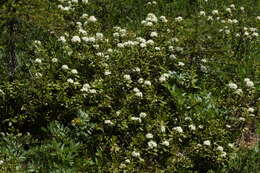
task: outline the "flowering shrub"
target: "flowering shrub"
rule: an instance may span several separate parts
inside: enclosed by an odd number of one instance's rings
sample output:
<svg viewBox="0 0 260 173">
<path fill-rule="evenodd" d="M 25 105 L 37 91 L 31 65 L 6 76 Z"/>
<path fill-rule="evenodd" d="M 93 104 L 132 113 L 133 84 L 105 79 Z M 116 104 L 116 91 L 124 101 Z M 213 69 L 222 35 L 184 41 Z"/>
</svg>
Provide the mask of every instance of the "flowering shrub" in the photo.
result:
<svg viewBox="0 0 260 173">
<path fill-rule="evenodd" d="M 41 136 L 42 141 L 47 140 L 49 144 L 43 143 L 43 147 L 37 146 L 30 149 L 28 156 L 36 160 L 35 166 L 45 161 L 52 164 L 48 167 L 41 168 L 41 171 L 55 167 L 55 163 L 61 163 L 73 171 L 132 172 L 183 172 L 219 170 L 229 162 L 231 155 L 238 146 L 237 140 L 242 136 L 244 131 L 254 132 L 257 119 L 259 96 L 259 84 L 256 58 L 257 42 L 259 42 L 258 32 L 259 17 L 248 15 L 245 8 L 234 5 L 218 9 L 199 11 L 190 16 L 158 16 L 150 10 L 152 5 L 158 5 L 155 1 L 149 2 L 144 6 L 145 10 L 150 11 L 140 22 L 137 30 L 115 26 L 104 31 L 100 19 L 91 14 L 86 14 L 84 10 L 94 8 L 95 4 L 87 1 L 60 1 L 57 7 L 69 26 L 64 33 L 56 33 L 45 40 L 34 40 L 28 49 L 33 53 L 26 65 L 27 73 L 21 73 L 20 80 L 1 82 L 0 93 L 1 130 L 5 132 L 30 132 L 35 137 Z M 38 158 L 36 153 L 44 153 L 44 159 Z M 70 155 L 69 150 L 78 154 Z M 28 164 L 33 167 L 32 163 L 22 160 Z M 39 127 L 50 128 L 46 131 Z M 48 154 L 54 150 L 57 154 Z M 54 142 L 49 141 L 53 138 Z"/>
</svg>

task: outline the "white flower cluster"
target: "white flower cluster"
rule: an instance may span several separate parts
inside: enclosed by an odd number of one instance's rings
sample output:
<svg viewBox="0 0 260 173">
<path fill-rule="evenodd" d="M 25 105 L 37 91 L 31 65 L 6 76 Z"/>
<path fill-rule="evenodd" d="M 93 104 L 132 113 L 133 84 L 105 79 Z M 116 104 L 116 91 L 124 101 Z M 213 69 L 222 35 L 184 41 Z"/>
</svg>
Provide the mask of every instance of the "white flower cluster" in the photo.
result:
<svg viewBox="0 0 260 173">
<path fill-rule="evenodd" d="M 165 16 L 160 16 L 159 18 L 161 22 L 165 23 L 169 22 L 168 21 Z"/>
<path fill-rule="evenodd" d="M 74 9 L 70 6 L 72 5 L 68 6 L 62 7 L 64 6 L 60 4 L 59 6 L 58 4 L 58 9 L 59 9 L 63 11 L 69 11 Z"/>
<path fill-rule="evenodd" d="M 150 1 L 146 4 L 149 5 L 157 5 L 157 2 L 155 1 L 150 2 Z"/>
<path fill-rule="evenodd" d="M 87 83 L 85 84 L 84 84 L 81 90 L 79 91 L 88 93 L 93 94 L 97 93 L 96 89 L 91 88 L 91 86 Z"/>
<path fill-rule="evenodd" d="M 180 16 L 179 16 L 175 18 L 175 21 L 179 22 L 183 21 L 183 18 Z"/>
<path fill-rule="evenodd" d="M 82 40 L 87 43 L 92 43 L 96 42 L 96 38 L 94 37 L 82 37 Z"/>
<path fill-rule="evenodd" d="M 244 32 L 243 35 L 247 38 L 251 39 L 254 38 L 258 37 L 259 35 L 257 31 L 257 28 L 250 27 L 250 28 L 245 27 L 243 28 Z"/>
<path fill-rule="evenodd" d="M 152 139 L 153 138 L 153 134 L 149 133 L 148 133 L 144 136 L 148 139 Z"/>
<path fill-rule="evenodd" d="M 67 42 L 66 41 L 66 40 L 65 36 L 62 36 L 57 40 L 60 41 L 63 43 Z"/>
<path fill-rule="evenodd" d="M 141 21 L 141 24 L 145 26 L 152 26 L 158 22 L 158 18 L 154 15 L 156 14 L 150 13 L 149 12 L 145 20 Z"/>
<path fill-rule="evenodd" d="M 244 80 L 246 87 L 251 88 L 255 87 L 254 86 L 254 84 L 249 78 L 245 78 Z"/>
<path fill-rule="evenodd" d="M 130 119 L 133 121 L 137 121 L 137 122 L 141 123 L 142 121 L 140 117 L 131 117 Z"/>
<path fill-rule="evenodd" d="M 236 90 L 238 88 L 237 84 L 230 82 L 228 85 L 229 88 L 232 89 Z"/>
<path fill-rule="evenodd" d="M 76 35 L 72 37 L 71 41 L 74 43 L 80 43 L 81 42 L 81 38 L 78 36 Z"/>
<path fill-rule="evenodd" d="M 170 76 L 170 74 L 168 73 L 164 73 L 160 76 L 159 80 L 161 83 L 165 82 Z"/>
<path fill-rule="evenodd" d="M 179 126 L 175 127 L 172 129 L 176 131 L 179 133 L 183 133 L 183 129 Z"/>
<path fill-rule="evenodd" d="M 157 143 L 155 141 L 151 140 L 148 142 L 148 146 L 150 149 L 157 148 Z"/>
<path fill-rule="evenodd" d="M 136 96 L 139 97 L 143 97 L 143 93 L 137 88 L 134 88 L 133 90 Z"/>
<path fill-rule="evenodd" d="M 217 149 L 220 153 L 221 158 L 222 157 L 226 157 L 227 153 L 225 152 L 223 147 L 222 146 L 218 146 Z"/>
<path fill-rule="evenodd" d="M 131 155 L 134 157 L 139 158 L 140 157 L 140 153 L 136 151 L 133 151 Z"/>
<path fill-rule="evenodd" d="M 114 27 L 113 29 L 116 31 L 113 33 L 113 37 L 115 38 L 124 37 L 127 35 L 127 30 L 120 27 Z"/>
</svg>

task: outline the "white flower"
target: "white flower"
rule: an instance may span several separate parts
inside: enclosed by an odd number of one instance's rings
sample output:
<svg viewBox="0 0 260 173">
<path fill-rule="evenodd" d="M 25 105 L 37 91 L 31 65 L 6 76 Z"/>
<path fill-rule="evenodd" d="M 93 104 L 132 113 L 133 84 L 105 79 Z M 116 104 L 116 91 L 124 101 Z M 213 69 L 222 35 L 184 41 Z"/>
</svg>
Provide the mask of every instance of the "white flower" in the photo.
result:
<svg viewBox="0 0 260 173">
<path fill-rule="evenodd" d="M 104 36 L 102 33 L 96 33 L 96 39 L 101 40 L 105 37 Z"/>
<path fill-rule="evenodd" d="M 58 62 L 58 59 L 56 58 L 52 58 L 52 62 L 54 63 Z"/>
<path fill-rule="evenodd" d="M 38 78 L 42 77 L 42 74 L 38 72 L 36 74 L 35 72 L 35 77 Z"/>
<path fill-rule="evenodd" d="M 138 97 L 143 97 L 143 93 L 141 92 L 137 92 L 134 94 Z"/>
<path fill-rule="evenodd" d="M 132 162 L 128 159 L 126 159 L 125 162 L 129 164 L 130 163 Z"/>
<path fill-rule="evenodd" d="M 156 148 L 157 147 L 157 143 L 154 141 L 152 140 L 148 142 L 148 147 L 152 149 L 152 148 Z"/>
<path fill-rule="evenodd" d="M 197 126 L 201 129 L 205 128 L 202 126 L 204 125 L 202 125 Z"/>
<path fill-rule="evenodd" d="M 137 93 L 138 92 L 139 92 L 141 91 L 137 88 L 134 88 L 133 91 Z"/>
<path fill-rule="evenodd" d="M 68 70 L 69 69 L 68 65 L 62 65 L 61 69 L 62 68 L 64 70 Z"/>
<path fill-rule="evenodd" d="M 173 60 L 174 59 L 176 59 L 176 56 L 172 54 L 168 57 Z"/>
<path fill-rule="evenodd" d="M 91 22 L 95 23 L 97 20 L 95 16 L 90 16 L 88 20 L 90 22 Z"/>
<path fill-rule="evenodd" d="M 88 0 L 82 0 L 82 1 L 83 4 L 87 4 L 88 2 Z"/>
<path fill-rule="evenodd" d="M 230 30 L 225 30 L 225 34 L 230 34 Z"/>
<path fill-rule="evenodd" d="M 106 76 L 111 74 L 111 71 L 107 70 L 106 70 L 104 74 L 106 75 Z"/>
<path fill-rule="evenodd" d="M 228 145 L 230 148 L 234 148 L 234 144 L 233 143 L 229 143 Z"/>
<path fill-rule="evenodd" d="M 208 19 L 206 20 L 211 21 L 213 20 L 213 17 L 212 16 L 208 16 Z"/>
<path fill-rule="evenodd" d="M 249 32 L 245 31 L 247 32 L 244 32 L 244 34 L 245 36 L 249 36 Z"/>
<path fill-rule="evenodd" d="M 146 18 L 147 23 L 150 22 L 152 22 L 157 23 L 158 21 L 157 17 L 152 13 L 149 13 Z"/>
<path fill-rule="evenodd" d="M 66 38 L 63 36 L 62 36 L 57 40 L 62 42 L 65 43 L 66 42 Z"/>
<path fill-rule="evenodd" d="M 144 83 L 144 85 L 151 86 L 151 82 L 147 80 L 145 80 Z"/>
<path fill-rule="evenodd" d="M 133 71 L 138 72 L 142 71 L 141 70 L 139 67 L 135 67 Z"/>
<path fill-rule="evenodd" d="M 196 131 L 196 126 L 192 124 L 188 126 L 190 127 L 189 128 L 194 131 L 195 129 Z"/>
<path fill-rule="evenodd" d="M 76 43 L 76 42 L 80 43 L 81 41 L 80 37 L 78 36 L 73 36 L 71 40 L 72 42 Z"/>
<path fill-rule="evenodd" d="M 153 134 L 149 133 L 147 133 L 145 137 L 148 139 L 152 139 L 153 138 Z"/>
<path fill-rule="evenodd" d="M 157 51 L 160 51 L 160 47 L 155 47 L 156 52 Z"/>
<path fill-rule="evenodd" d="M 180 133 L 183 133 L 183 129 L 179 126 L 175 127 L 172 129 Z"/>
<path fill-rule="evenodd" d="M 142 118 L 144 118 L 148 115 L 144 112 L 142 112 L 138 115 Z"/>
<path fill-rule="evenodd" d="M 231 126 L 227 124 L 226 126 L 227 128 L 231 128 Z"/>
<path fill-rule="evenodd" d="M 166 81 L 167 80 L 165 76 L 163 74 L 159 79 L 160 82 L 162 83 Z"/>
<path fill-rule="evenodd" d="M 145 81 L 144 80 L 143 78 L 139 78 L 138 81 L 139 84 L 141 84 Z"/>
<path fill-rule="evenodd" d="M 78 71 L 76 69 L 72 69 L 71 72 L 73 74 L 78 74 Z"/>
<path fill-rule="evenodd" d="M 220 156 L 222 157 L 226 157 L 227 153 L 226 152 L 222 152 Z"/>
<path fill-rule="evenodd" d="M 162 145 L 167 146 L 169 146 L 169 141 L 166 140 L 162 142 Z"/>
<path fill-rule="evenodd" d="M 108 125 L 113 125 L 113 122 L 110 120 L 105 120 L 104 123 Z"/>
<path fill-rule="evenodd" d="M 142 48 L 146 47 L 146 43 L 141 43 L 140 46 Z"/>
<path fill-rule="evenodd" d="M 5 162 L 3 160 L 0 160 L 0 165 L 1 165 Z"/>
<path fill-rule="evenodd" d="M 211 144 L 210 140 L 207 140 L 203 142 L 203 145 L 210 146 Z"/>
<path fill-rule="evenodd" d="M 131 81 L 131 76 L 127 74 L 123 76 L 125 80 L 130 81 Z"/>
<path fill-rule="evenodd" d="M 247 82 L 251 80 L 249 78 L 245 78 L 244 81 L 245 82 Z"/>
<path fill-rule="evenodd" d="M 86 83 L 87 84 L 84 84 L 81 90 L 83 92 L 89 92 L 90 88 L 91 88 L 90 85 Z"/>
<path fill-rule="evenodd" d="M 87 31 L 81 28 L 79 29 L 79 33 L 84 34 L 82 35 L 87 35 Z"/>
<path fill-rule="evenodd" d="M 182 62 L 178 62 L 178 66 L 183 66 L 186 65 Z"/>
<path fill-rule="evenodd" d="M 97 92 L 96 89 L 91 89 L 90 88 L 89 93 L 94 94 L 98 93 Z"/>
<path fill-rule="evenodd" d="M 131 117 L 131 120 L 134 121 L 139 121 L 140 124 L 142 122 L 141 118 L 137 117 Z"/>
<path fill-rule="evenodd" d="M 183 48 L 181 47 L 176 47 L 176 51 L 178 52 L 182 52 L 183 50 Z"/>
<path fill-rule="evenodd" d="M 153 37 L 158 37 L 158 33 L 156 32 L 151 32 L 150 36 Z"/>
<path fill-rule="evenodd" d="M 140 157 L 140 153 L 135 151 L 133 151 L 131 155 L 134 157 Z"/>
<path fill-rule="evenodd" d="M 205 11 L 200 11 L 199 14 L 201 16 L 205 16 L 206 15 Z"/>
<path fill-rule="evenodd" d="M 177 17 L 174 19 L 178 22 L 180 22 L 184 19 L 180 16 L 178 17 Z"/>
<path fill-rule="evenodd" d="M 236 89 L 238 88 L 236 84 L 235 83 L 231 83 L 231 81 L 228 85 L 229 88 L 237 90 Z"/>
<path fill-rule="evenodd" d="M 4 91 L 0 89 L 0 93 L 1 95 L 5 95 Z"/>
<path fill-rule="evenodd" d="M 41 41 L 37 40 L 34 41 L 34 42 L 36 46 L 39 45 L 40 46 L 41 45 Z"/>
<path fill-rule="evenodd" d="M 120 170 L 121 169 L 126 168 L 126 164 L 122 163 L 119 165 Z"/>
<path fill-rule="evenodd" d="M 255 32 L 251 35 L 254 37 L 258 37 L 260 35 L 256 32 Z"/>
<path fill-rule="evenodd" d="M 154 41 L 150 39 L 151 40 L 149 40 L 145 43 L 149 45 L 154 45 Z"/>
<path fill-rule="evenodd" d="M 164 133 L 166 132 L 166 128 L 163 124 L 161 127 L 161 132 Z"/>
<path fill-rule="evenodd" d="M 38 58 L 36 60 L 35 58 L 35 63 L 41 64 L 42 62 L 42 60 Z"/>
<path fill-rule="evenodd" d="M 229 6 L 234 9 L 236 7 L 234 6 L 236 5 L 232 4 Z"/>
<path fill-rule="evenodd" d="M 78 3 L 78 0 L 71 0 L 72 3 Z"/>
<path fill-rule="evenodd" d="M 245 121 L 245 118 L 244 117 L 240 117 L 239 120 L 241 121 Z"/>
<path fill-rule="evenodd" d="M 66 80 L 68 81 L 66 82 L 70 83 L 74 83 L 74 80 L 70 78 Z"/>
<path fill-rule="evenodd" d="M 254 112 L 254 108 L 251 107 L 246 110 L 250 113 L 253 113 Z"/>
<path fill-rule="evenodd" d="M 187 121 L 191 121 L 192 119 L 189 117 L 185 117 L 186 122 Z"/>
<path fill-rule="evenodd" d="M 246 86 L 250 88 L 254 87 L 254 83 L 251 81 L 247 81 L 246 84 Z"/>
<path fill-rule="evenodd" d="M 217 15 L 219 13 L 218 10 L 213 10 L 212 13 L 213 15 Z"/>
<path fill-rule="evenodd" d="M 242 95 L 240 94 L 244 94 L 243 93 L 242 89 L 237 89 L 235 92 L 235 94 Z"/>
<path fill-rule="evenodd" d="M 226 10 L 227 12 L 232 13 L 232 12 L 230 8 L 226 8 Z"/>
<path fill-rule="evenodd" d="M 237 19 L 233 19 L 233 21 L 231 21 L 235 24 L 239 22 L 238 21 Z"/>
<path fill-rule="evenodd" d="M 168 21 L 165 16 L 161 16 L 159 19 L 164 23 L 167 23 Z"/>
<path fill-rule="evenodd" d="M 218 150 L 222 152 L 224 151 L 222 150 L 224 150 L 222 146 L 218 146 L 217 149 Z"/>
</svg>

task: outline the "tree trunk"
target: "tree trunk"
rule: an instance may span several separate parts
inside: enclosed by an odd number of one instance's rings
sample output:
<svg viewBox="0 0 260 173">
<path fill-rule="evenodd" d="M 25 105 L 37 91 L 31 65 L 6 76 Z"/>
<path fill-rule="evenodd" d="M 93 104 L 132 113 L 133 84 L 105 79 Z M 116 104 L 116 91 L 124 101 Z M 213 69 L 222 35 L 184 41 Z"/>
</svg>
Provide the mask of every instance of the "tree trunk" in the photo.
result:
<svg viewBox="0 0 260 173">
<path fill-rule="evenodd" d="M 18 24 L 16 19 L 14 18 L 7 23 L 7 26 L 9 34 L 9 38 L 7 44 L 7 53 L 6 53 L 8 61 L 9 71 L 9 77 L 10 81 L 13 81 L 14 79 L 14 74 L 16 70 L 17 64 L 16 47 L 16 38 L 17 24 Z"/>
</svg>

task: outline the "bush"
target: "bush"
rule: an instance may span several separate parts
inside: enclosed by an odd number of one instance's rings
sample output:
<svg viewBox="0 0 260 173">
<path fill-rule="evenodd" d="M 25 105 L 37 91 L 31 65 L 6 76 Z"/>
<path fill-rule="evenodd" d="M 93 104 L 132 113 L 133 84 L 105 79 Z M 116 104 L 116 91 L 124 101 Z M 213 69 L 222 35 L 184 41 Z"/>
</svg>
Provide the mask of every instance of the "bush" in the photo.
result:
<svg viewBox="0 0 260 173">
<path fill-rule="evenodd" d="M 105 4 L 105 7 L 95 6 L 100 2 L 84 4 L 64 1 L 59 7 L 65 32 L 52 31 L 52 34 L 37 40 L 33 40 L 27 48 L 31 55 L 24 62 L 13 81 L 5 80 L 1 82 L 0 91 L 1 130 L 12 134 L 30 132 L 29 146 L 27 150 L 21 148 L 21 159 L 7 159 L 3 155 L 0 159 L 7 164 L 2 170 L 27 170 L 39 172 L 54 171 L 61 172 L 65 170 L 69 172 L 198 172 L 240 170 L 232 161 L 234 152 L 239 150 L 237 139 L 246 131 L 254 132 L 258 116 L 259 89 L 257 53 L 259 39 L 257 27 L 258 18 L 238 5 L 222 6 L 218 9 L 211 9 L 209 3 L 194 4 L 192 11 L 181 17 L 177 13 L 169 17 L 159 16 L 160 10 L 154 13 L 149 13 L 156 4 L 152 2 L 143 6 L 148 15 L 137 14 L 141 21 L 133 27 L 107 27 L 110 17 L 116 21 L 115 17 L 108 16 L 101 19 L 86 13 L 86 9 L 108 10 L 113 3 Z M 7 134 L 8 140 L 18 141 L 25 138 Z M 19 167 L 15 168 L 8 167 L 10 160 Z M 25 141 L 21 141 L 18 145 L 22 147 Z M 162 5 L 164 1 L 159 1 L 158 6 Z M 242 154 L 238 158 L 248 157 Z M 115 5 L 122 6 L 123 2 Z"/>
</svg>

